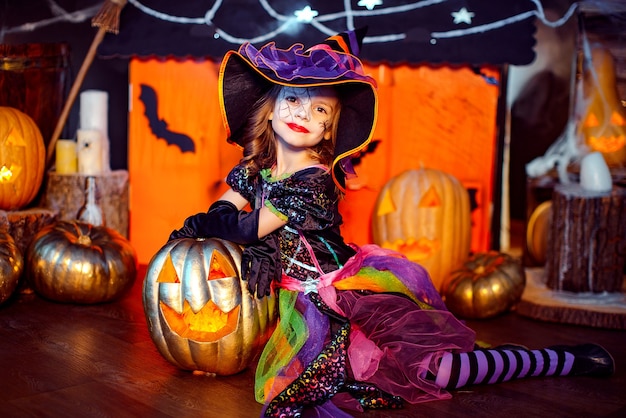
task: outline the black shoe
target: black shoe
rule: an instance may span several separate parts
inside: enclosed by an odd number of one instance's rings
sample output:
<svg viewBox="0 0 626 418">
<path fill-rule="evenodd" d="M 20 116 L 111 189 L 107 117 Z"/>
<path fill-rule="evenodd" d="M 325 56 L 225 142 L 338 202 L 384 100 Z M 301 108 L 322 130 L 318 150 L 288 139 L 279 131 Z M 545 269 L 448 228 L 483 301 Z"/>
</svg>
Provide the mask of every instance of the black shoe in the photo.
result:
<svg viewBox="0 0 626 418">
<path fill-rule="evenodd" d="M 586 376 L 607 377 L 612 375 L 615 371 L 614 359 L 609 352 L 599 345 L 595 344 L 581 344 L 583 345 L 569 346 L 562 345 L 549 347 L 546 348 L 556 351 L 561 351 L 573 354 L 575 357 L 572 369 L 568 375 L 575 376 Z"/>
</svg>

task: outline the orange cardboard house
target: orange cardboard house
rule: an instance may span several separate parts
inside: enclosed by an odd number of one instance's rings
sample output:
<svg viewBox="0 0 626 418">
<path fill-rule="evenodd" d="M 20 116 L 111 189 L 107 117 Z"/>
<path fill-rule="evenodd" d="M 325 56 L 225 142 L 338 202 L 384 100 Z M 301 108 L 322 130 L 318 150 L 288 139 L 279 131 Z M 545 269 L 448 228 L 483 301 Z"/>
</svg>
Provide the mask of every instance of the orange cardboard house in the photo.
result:
<svg viewBox="0 0 626 418">
<path fill-rule="evenodd" d="M 423 166 L 448 172 L 456 177 L 473 192 L 475 208 L 472 214 L 472 251 L 489 249 L 497 142 L 497 111 L 500 92 L 500 74 L 497 69 L 484 67 L 476 70 L 468 66 L 366 66 L 366 70 L 377 79 L 379 90 L 379 117 L 373 141 L 379 141 L 373 151 L 361 156 L 355 167 L 359 177 L 349 182 L 346 197 L 339 206 L 345 221 L 342 232 L 347 241 L 362 244 L 371 242 L 371 215 L 379 191 L 389 179 L 405 170 Z M 187 216 L 205 210 L 227 189 L 224 180 L 229 171 L 239 160 L 242 151 L 226 142 L 219 109 L 217 87 L 218 62 L 207 60 L 145 59 L 133 58 L 130 64 L 130 110 L 129 117 L 130 239 L 137 252 L 140 263 L 147 263 L 165 242 L 173 229 L 180 227 Z"/>
</svg>

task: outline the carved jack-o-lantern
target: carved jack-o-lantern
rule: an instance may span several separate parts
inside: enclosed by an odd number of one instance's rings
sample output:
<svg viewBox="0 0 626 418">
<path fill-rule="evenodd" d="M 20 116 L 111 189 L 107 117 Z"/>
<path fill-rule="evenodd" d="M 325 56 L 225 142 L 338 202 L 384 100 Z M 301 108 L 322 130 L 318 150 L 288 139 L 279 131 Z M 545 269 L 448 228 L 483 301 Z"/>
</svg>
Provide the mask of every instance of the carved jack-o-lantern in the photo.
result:
<svg viewBox="0 0 626 418">
<path fill-rule="evenodd" d="M 21 209 L 33 200 L 37 194 L 42 183 L 45 164 L 45 147 L 40 130 L 32 118 L 17 109 L 0 106 L 0 209 L 9 210 Z"/>
<path fill-rule="evenodd" d="M 436 288 L 440 288 L 442 282 L 452 269 L 456 268 L 468 257 L 471 243 L 471 216 L 468 193 L 458 180 L 450 174 L 438 170 L 422 168 L 418 170 L 408 170 L 388 181 L 379 194 L 374 213 L 372 229 L 374 241 L 378 245 L 401 252 L 411 260 L 423 265 L 429 273 Z"/>
<path fill-rule="evenodd" d="M 583 89 L 583 103 L 588 106 L 582 120 L 581 131 L 587 144 L 592 150 L 601 152 L 609 166 L 623 166 L 626 162 L 626 112 L 621 104 L 617 90 L 614 61 L 610 51 L 600 47 L 592 48 L 591 66 L 584 68 L 582 85 Z"/>
<path fill-rule="evenodd" d="M 276 309 L 274 296 L 258 299 L 250 294 L 240 277 L 241 249 L 238 245 L 224 240 L 214 239 L 181 239 L 168 242 L 150 261 L 145 278 L 143 290 L 143 303 L 150 334 L 160 353 L 171 363 L 181 369 L 214 373 L 218 375 L 231 375 L 244 370 L 264 346 L 275 324 Z"/>
</svg>

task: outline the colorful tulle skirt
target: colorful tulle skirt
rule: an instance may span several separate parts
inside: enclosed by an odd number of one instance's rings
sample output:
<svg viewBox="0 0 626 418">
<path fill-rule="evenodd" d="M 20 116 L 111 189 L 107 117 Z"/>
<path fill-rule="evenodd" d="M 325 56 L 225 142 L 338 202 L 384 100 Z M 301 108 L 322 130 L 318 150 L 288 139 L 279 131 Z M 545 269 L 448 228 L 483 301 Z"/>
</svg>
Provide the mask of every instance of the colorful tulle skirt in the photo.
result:
<svg viewBox="0 0 626 418">
<path fill-rule="evenodd" d="M 280 283 L 279 298 L 279 323 L 260 357 L 256 372 L 255 393 L 257 401 L 266 404 L 265 410 L 269 416 L 291 416 L 301 413 L 305 416 L 328 417 L 350 416 L 338 408 L 360 410 L 379 407 L 397 407 L 399 398 L 411 403 L 450 398 L 449 393 L 435 385 L 432 375 L 436 375 L 440 357 L 445 352 L 465 352 L 474 349 L 475 333 L 452 315 L 446 308 L 424 268 L 398 253 L 372 245 L 362 246 L 341 269 L 304 282 L 285 276 Z"/>
</svg>

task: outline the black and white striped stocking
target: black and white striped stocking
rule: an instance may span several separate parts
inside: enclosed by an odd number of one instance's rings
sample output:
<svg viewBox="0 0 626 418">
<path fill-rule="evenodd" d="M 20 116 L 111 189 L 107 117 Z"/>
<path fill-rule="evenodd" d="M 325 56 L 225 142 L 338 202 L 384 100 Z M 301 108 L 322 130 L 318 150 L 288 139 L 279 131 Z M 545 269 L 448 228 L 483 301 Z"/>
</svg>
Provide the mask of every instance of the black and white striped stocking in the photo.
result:
<svg viewBox="0 0 626 418">
<path fill-rule="evenodd" d="M 571 372 L 574 361 L 574 355 L 565 351 L 548 349 L 530 350 L 519 348 L 508 348 L 478 349 L 471 352 L 454 354 L 445 352 L 441 360 L 435 381 L 438 386 L 448 389 L 453 389 L 476 384 L 492 384 L 532 376 L 564 376 Z"/>
</svg>

